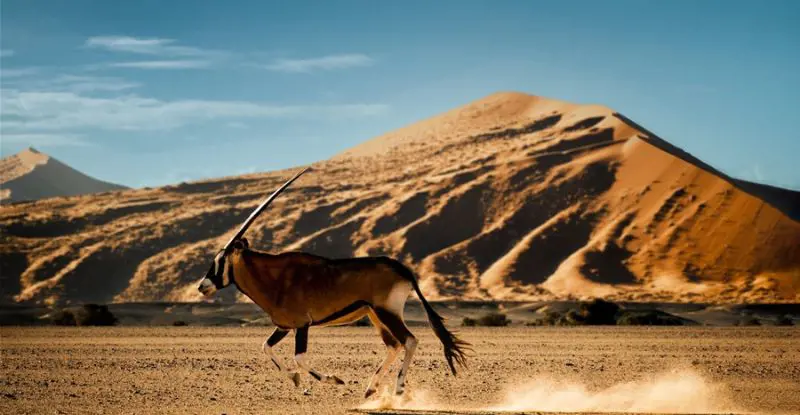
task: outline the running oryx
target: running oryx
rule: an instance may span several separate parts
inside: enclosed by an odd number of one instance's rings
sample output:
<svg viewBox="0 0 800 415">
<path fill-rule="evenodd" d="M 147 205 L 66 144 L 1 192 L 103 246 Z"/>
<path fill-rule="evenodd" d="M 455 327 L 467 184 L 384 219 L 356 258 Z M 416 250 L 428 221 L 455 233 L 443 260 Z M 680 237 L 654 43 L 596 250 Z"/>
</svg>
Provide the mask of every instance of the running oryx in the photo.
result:
<svg viewBox="0 0 800 415">
<path fill-rule="evenodd" d="M 405 352 L 395 389 L 397 395 L 403 394 L 406 376 L 418 341 L 403 321 L 404 304 L 413 289 L 421 301 L 433 330 L 444 346 L 444 356 L 453 374 L 457 374 L 455 364 L 465 365 L 465 352 L 471 348 L 468 343 L 458 338 L 445 327 L 443 319 L 426 300 L 412 271 L 396 260 L 386 257 L 367 257 L 340 259 L 330 259 L 302 252 L 289 252 L 277 254 L 251 249 L 243 235 L 254 220 L 282 191 L 307 170 L 305 169 L 286 182 L 255 209 L 231 239 L 215 257 L 209 270 L 199 286 L 199 291 L 206 296 L 232 284 L 269 314 L 277 329 L 263 343 L 263 349 L 280 371 L 287 373 L 295 384 L 299 386 L 299 373 L 288 371 L 271 349 L 291 331 L 295 331 L 295 361 L 299 369 L 308 373 L 318 381 L 339 384 L 345 383 L 336 376 L 322 374 L 311 368 L 305 360 L 309 327 L 348 324 L 367 316 L 378 330 L 387 348 L 387 356 L 372 378 L 365 392 L 365 398 L 375 393 L 381 380 L 389 370 L 402 348 Z"/>
</svg>

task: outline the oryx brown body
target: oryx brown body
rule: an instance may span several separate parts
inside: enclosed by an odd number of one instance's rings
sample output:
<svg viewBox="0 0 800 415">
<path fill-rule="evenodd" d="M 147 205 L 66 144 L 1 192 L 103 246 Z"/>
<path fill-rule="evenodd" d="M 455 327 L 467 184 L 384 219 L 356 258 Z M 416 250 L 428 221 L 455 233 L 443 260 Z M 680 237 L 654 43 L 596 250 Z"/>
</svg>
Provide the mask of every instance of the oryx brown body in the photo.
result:
<svg viewBox="0 0 800 415">
<path fill-rule="evenodd" d="M 392 293 L 407 287 L 405 291 L 406 297 L 412 289 L 412 283 L 396 273 L 388 258 L 376 258 L 370 257 L 333 260 L 301 252 L 280 253 L 275 255 L 247 248 L 234 250 L 230 258 L 233 269 L 233 281 L 240 290 L 270 315 L 274 324 L 280 328 L 293 329 L 308 326 L 344 324 L 355 321 L 367 315 L 371 306 L 385 307 L 389 305 Z"/>
<path fill-rule="evenodd" d="M 395 390 L 397 394 L 403 394 L 406 375 L 418 341 L 403 321 L 404 306 L 412 290 L 418 295 L 432 328 L 444 347 L 444 355 L 452 373 L 456 374 L 455 364 L 463 365 L 468 344 L 458 338 L 445 327 L 443 319 L 426 300 L 412 271 L 397 260 L 386 257 L 371 257 L 331 259 L 300 252 L 272 254 L 252 249 L 242 236 L 249 226 L 277 195 L 302 174 L 304 169 L 278 189 L 255 210 L 215 258 L 199 289 L 205 295 L 211 295 L 217 290 L 232 284 L 269 314 L 276 328 L 263 344 L 263 348 L 280 371 L 288 372 L 295 384 L 299 384 L 299 374 L 286 369 L 272 350 L 291 330 L 295 331 L 295 361 L 299 367 L 318 380 L 338 384 L 344 383 L 338 377 L 321 374 L 308 366 L 304 359 L 310 327 L 346 324 L 367 316 L 378 330 L 387 348 L 387 357 L 373 376 L 365 392 L 367 397 L 376 392 L 378 384 L 391 367 L 400 351 L 405 351 Z"/>
</svg>

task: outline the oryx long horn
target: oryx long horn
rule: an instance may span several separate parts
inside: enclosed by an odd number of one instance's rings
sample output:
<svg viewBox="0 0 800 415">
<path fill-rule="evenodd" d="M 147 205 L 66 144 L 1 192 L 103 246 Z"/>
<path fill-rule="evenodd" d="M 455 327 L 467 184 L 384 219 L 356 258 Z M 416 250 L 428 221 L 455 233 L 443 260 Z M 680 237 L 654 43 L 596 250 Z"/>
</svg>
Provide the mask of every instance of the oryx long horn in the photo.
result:
<svg viewBox="0 0 800 415">
<path fill-rule="evenodd" d="M 263 210 L 265 210 L 274 199 L 293 182 L 309 169 L 311 167 L 307 167 L 301 171 L 282 185 L 281 187 L 276 190 L 255 209 L 241 226 L 237 232 L 226 244 L 223 249 L 225 251 L 229 250 L 234 241 L 242 236 L 253 222 Z"/>
</svg>

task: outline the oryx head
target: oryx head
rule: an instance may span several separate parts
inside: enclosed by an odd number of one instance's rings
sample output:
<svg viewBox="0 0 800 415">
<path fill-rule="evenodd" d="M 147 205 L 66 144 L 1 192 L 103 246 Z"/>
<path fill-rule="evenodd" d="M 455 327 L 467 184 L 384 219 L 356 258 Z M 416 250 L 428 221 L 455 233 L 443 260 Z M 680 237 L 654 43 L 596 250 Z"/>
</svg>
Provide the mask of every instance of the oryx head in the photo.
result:
<svg viewBox="0 0 800 415">
<path fill-rule="evenodd" d="M 230 260 L 231 254 L 248 248 L 249 244 L 243 235 L 248 228 L 261 212 L 287 187 L 309 169 L 307 168 L 298 173 L 274 192 L 254 210 L 241 226 L 237 232 L 228 242 L 216 255 L 207 273 L 199 285 L 198 289 L 204 296 L 209 296 L 218 290 L 228 286 L 234 281 L 233 269 L 233 265 Z"/>
</svg>

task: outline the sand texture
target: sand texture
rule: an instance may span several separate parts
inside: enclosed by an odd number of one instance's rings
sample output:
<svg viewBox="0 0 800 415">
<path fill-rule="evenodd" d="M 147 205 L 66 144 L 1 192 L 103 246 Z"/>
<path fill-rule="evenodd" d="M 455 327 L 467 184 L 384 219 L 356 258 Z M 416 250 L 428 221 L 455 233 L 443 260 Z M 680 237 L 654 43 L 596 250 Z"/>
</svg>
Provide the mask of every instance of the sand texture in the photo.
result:
<svg viewBox="0 0 800 415">
<path fill-rule="evenodd" d="M 13 328 L 1 327 L 0 332 L 0 413 L 28 414 L 49 413 L 155 413 L 172 414 L 199 413 L 340 414 L 357 407 L 376 413 L 431 413 L 427 411 L 539 412 L 733 413 L 790 414 L 800 406 L 800 329 L 775 327 L 741 328 L 496 328 L 461 329 L 462 336 L 476 345 L 469 367 L 454 378 L 448 374 L 439 344 L 428 327 L 411 327 L 421 340 L 408 378 L 410 401 L 385 398 L 364 402 L 363 395 L 366 383 L 383 357 L 384 347 L 372 327 L 311 330 L 308 360 L 318 370 L 340 376 L 346 385 L 312 384 L 308 376 L 303 378 L 300 390 L 275 369 L 260 349 L 268 328 Z M 293 340 L 289 338 L 275 349 L 284 361 L 290 360 Z M 311 387 L 308 396 L 302 390 Z"/>
<path fill-rule="evenodd" d="M 603 106 L 573 104 L 517 93 L 499 93 L 382 136 L 316 164 L 259 218 L 247 234 L 253 247 L 272 251 L 301 250 L 331 257 L 389 255 L 404 261 L 418 273 L 424 293 L 432 299 L 534 300 L 577 299 L 600 296 L 615 300 L 727 303 L 800 302 L 800 193 L 732 179 Z M 2 276 L 0 296 L 7 301 L 39 303 L 137 301 L 199 301 L 195 284 L 208 268 L 212 257 L 256 205 L 296 169 L 112 193 L 51 199 L 0 207 Z M 233 301 L 232 292 L 222 298 Z"/>
</svg>

